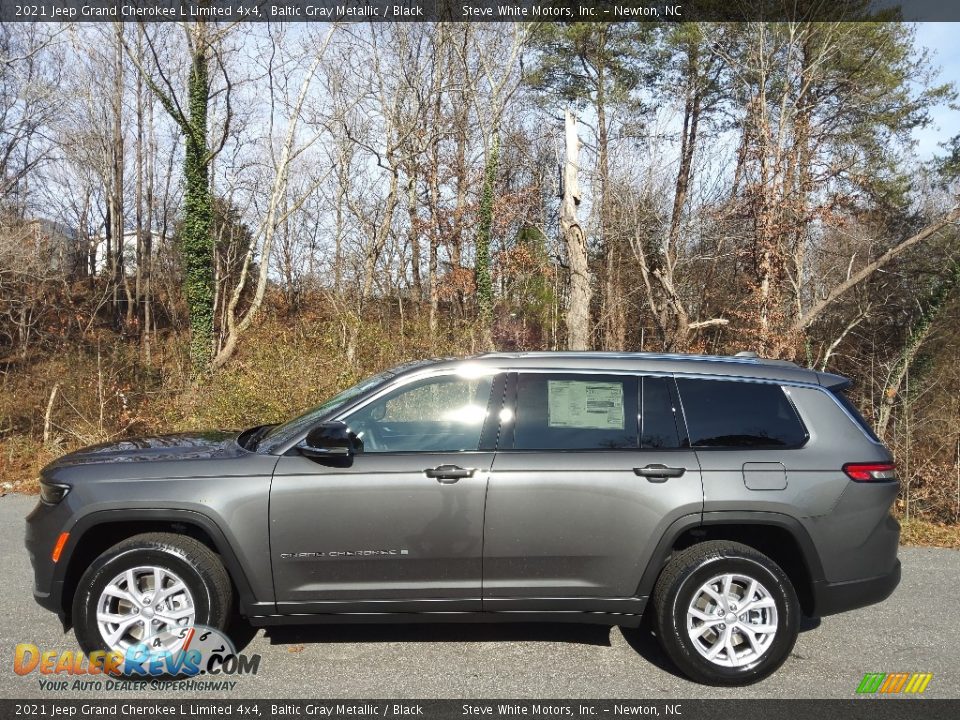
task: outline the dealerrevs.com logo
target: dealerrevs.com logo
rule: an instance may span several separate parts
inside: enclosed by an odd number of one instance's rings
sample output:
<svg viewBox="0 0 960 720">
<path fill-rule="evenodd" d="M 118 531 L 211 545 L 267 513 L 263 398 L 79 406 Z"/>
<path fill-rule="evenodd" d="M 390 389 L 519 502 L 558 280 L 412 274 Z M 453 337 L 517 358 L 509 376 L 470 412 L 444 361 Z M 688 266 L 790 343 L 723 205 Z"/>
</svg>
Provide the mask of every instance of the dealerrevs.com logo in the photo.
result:
<svg viewBox="0 0 960 720">
<path fill-rule="evenodd" d="M 150 642 L 132 643 L 122 650 L 89 653 L 89 657 L 82 652 L 43 651 L 35 644 L 21 643 L 15 647 L 14 670 L 20 676 L 37 674 L 41 690 L 57 691 L 70 690 L 107 690 L 140 689 L 147 685 L 154 687 L 169 687 L 171 681 L 177 681 L 178 689 L 201 690 L 231 690 L 238 684 L 234 677 L 258 674 L 261 658 L 259 654 L 248 655 L 237 652 L 233 644 L 225 634 L 215 629 L 198 625 L 177 628 L 176 635 L 154 637 Z M 205 676 L 202 681 L 196 676 Z"/>
</svg>

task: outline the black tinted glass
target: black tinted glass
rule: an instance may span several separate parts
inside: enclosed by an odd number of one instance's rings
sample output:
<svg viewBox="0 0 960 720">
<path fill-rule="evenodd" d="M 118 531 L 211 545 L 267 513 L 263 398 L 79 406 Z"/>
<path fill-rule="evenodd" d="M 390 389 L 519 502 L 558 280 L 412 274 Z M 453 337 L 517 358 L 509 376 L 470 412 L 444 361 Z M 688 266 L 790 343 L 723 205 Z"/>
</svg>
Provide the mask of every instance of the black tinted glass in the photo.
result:
<svg viewBox="0 0 960 720">
<path fill-rule="evenodd" d="M 677 379 L 678 386 L 692 446 L 699 447 L 776 448 L 801 446 L 806 440 L 806 432 L 795 411 L 781 387 L 775 384 L 716 380 Z"/>
<path fill-rule="evenodd" d="M 521 450 L 572 450 L 625 449 L 638 447 L 637 378 L 617 376 L 565 374 L 522 374 L 518 376 L 517 395 L 517 413 L 513 448 Z"/>
<path fill-rule="evenodd" d="M 652 449 L 667 449 L 682 447 L 675 420 L 675 407 L 670 390 L 671 379 L 664 377 L 644 377 L 642 383 L 641 447 Z"/>
</svg>

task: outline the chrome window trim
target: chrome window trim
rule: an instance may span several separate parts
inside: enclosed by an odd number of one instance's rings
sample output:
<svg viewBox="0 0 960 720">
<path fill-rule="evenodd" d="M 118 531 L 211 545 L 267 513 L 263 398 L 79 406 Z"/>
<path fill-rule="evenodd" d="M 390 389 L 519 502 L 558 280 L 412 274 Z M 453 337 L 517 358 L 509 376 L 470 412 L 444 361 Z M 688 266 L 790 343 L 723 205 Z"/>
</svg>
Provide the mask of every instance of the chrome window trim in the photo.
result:
<svg viewBox="0 0 960 720">
<path fill-rule="evenodd" d="M 400 376 L 371 395 L 331 419 L 341 421 L 350 414 L 365 407 L 385 395 L 408 384 L 429 378 L 454 375 L 463 376 L 466 369 L 476 368 L 477 376 L 495 376 L 499 374 L 520 373 L 546 374 L 619 375 L 638 377 L 669 377 L 675 379 L 690 379 L 719 380 L 771 384 L 784 388 L 793 387 L 816 390 L 827 395 L 843 414 L 872 445 L 884 447 L 883 443 L 875 440 L 867 433 L 830 390 L 816 382 L 756 377 L 732 374 L 703 373 L 663 370 L 622 369 L 600 367 L 594 368 L 533 367 L 510 364 L 489 365 L 479 361 L 483 356 L 463 360 L 462 364 L 440 367 L 429 367 Z M 800 412 L 789 393 L 784 391 L 807 435 L 804 444 L 798 447 L 770 449 L 798 449 L 807 446 L 811 436 Z M 271 454 L 282 456 L 306 437 L 306 432 L 283 445 L 274 449 Z M 709 362 L 728 362 L 732 359 L 719 356 L 697 358 Z M 678 394 L 678 400 L 685 427 L 687 419 L 682 397 Z M 688 356 L 657 355 L 658 358 L 673 359 L 692 359 Z M 696 448 L 689 446 L 679 450 L 724 450 L 728 448 Z M 746 364 L 759 364 L 754 359 L 745 358 L 735 360 Z"/>
</svg>

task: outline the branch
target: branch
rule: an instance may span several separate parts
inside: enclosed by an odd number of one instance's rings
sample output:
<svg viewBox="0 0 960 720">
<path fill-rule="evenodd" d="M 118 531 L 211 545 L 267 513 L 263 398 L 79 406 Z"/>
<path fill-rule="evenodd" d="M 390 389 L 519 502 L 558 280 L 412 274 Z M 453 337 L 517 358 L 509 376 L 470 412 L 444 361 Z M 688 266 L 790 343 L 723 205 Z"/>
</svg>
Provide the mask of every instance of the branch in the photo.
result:
<svg viewBox="0 0 960 720">
<path fill-rule="evenodd" d="M 223 60 L 219 51 L 212 46 L 208 45 L 213 51 L 213 54 L 224 77 L 226 86 L 225 91 L 225 117 L 222 134 L 215 150 L 208 150 L 205 159 L 205 163 L 208 164 L 222 151 L 225 146 L 229 136 L 232 119 L 232 112 L 231 99 L 233 86 Z"/>
<path fill-rule="evenodd" d="M 822 299 L 817 302 L 803 315 L 796 321 L 792 328 L 793 332 L 800 332 L 808 327 L 832 304 L 841 296 L 908 249 L 938 233 L 942 229 L 957 222 L 960 217 L 960 208 L 955 208 L 940 220 L 926 227 L 916 234 L 904 240 L 889 249 L 875 260 L 862 268 L 843 282 L 837 285 Z"/>
<path fill-rule="evenodd" d="M 831 358 L 836 349 L 849 333 L 853 331 L 862 321 L 868 317 L 870 306 L 869 303 L 866 308 L 853 319 L 830 344 L 826 350 L 820 368 L 821 372 L 825 372 Z"/>
<path fill-rule="evenodd" d="M 714 326 L 725 326 L 729 324 L 729 320 L 725 318 L 715 318 L 707 320 L 690 323 L 687 327 L 691 330 Z"/>
<path fill-rule="evenodd" d="M 189 127 L 189 121 L 176 99 L 176 95 L 170 82 L 162 71 L 158 55 L 151 39 L 147 33 L 143 23 L 138 23 L 142 36 L 150 50 L 158 70 L 158 73 L 169 90 L 169 94 L 160 88 L 140 61 L 138 54 L 131 49 L 121 33 L 119 37 L 127 56 L 131 60 L 150 89 L 156 96 L 171 117 L 185 133 Z"/>
<path fill-rule="evenodd" d="M 51 419 L 56 397 L 60 387 L 60 383 L 55 383 L 51 391 L 44 416 L 43 442 L 45 446 L 49 447 L 51 438 Z"/>
</svg>

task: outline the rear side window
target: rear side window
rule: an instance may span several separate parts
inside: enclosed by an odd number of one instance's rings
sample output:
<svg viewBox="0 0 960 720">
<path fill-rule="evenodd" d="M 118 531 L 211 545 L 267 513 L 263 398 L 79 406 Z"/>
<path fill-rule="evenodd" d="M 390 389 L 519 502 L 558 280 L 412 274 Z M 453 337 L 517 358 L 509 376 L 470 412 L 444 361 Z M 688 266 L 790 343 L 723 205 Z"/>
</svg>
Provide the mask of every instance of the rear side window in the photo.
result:
<svg viewBox="0 0 960 720">
<path fill-rule="evenodd" d="M 575 450 L 634 449 L 638 447 L 638 391 L 636 378 L 627 376 L 566 374 L 520 374 L 518 378 L 514 443 L 513 448 L 519 450 Z"/>
<path fill-rule="evenodd" d="M 789 448 L 804 445 L 808 435 L 793 406 L 780 386 L 770 383 L 718 380 L 685 379 L 677 378 L 677 384 L 682 402 L 691 446 L 705 448 Z"/>
<path fill-rule="evenodd" d="M 676 410 L 676 405 L 671 388 L 673 378 L 661 377 L 643 377 L 642 382 L 642 406 L 640 422 L 641 428 L 641 449 L 672 449 L 685 446 L 686 442 L 682 443 L 678 429 Z"/>
<path fill-rule="evenodd" d="M 830 391 L 839 403 L 855 421 L 863 432 L 876 443 L 881 443 L 881 441 L 877 436 L 870 425 L 849 398 L 842 391 L 836 390 Z"/>
</svg>

